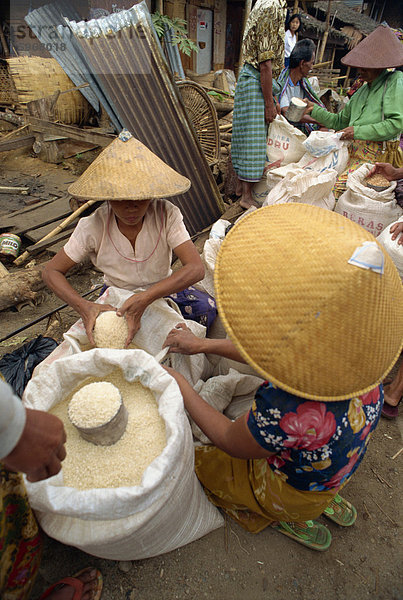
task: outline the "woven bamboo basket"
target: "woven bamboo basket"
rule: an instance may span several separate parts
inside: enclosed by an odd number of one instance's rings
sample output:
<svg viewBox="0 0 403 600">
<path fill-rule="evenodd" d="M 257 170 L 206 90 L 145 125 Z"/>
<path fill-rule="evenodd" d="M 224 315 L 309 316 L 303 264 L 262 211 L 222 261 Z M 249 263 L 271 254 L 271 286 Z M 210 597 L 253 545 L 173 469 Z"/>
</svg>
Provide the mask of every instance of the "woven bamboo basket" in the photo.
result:
<svg viewBox="0 0 403 600">
<path fill-rule="evenodd" d="M 182 99 L 195 130 L 206 158 L 209 164 L 213 164 L 219 159 L 220 153 L 220 138 L 217 114 L 214 106 L 210 98 L 200 85 L 192 81 L 179 81 L 177 83 Z"/>
<path fill-rule="evenodd" d="M 18 103 L 23 104 L 44 97 L 50 96 L 57 91 L 64 92 L 75 87 L 73 83 L 54 58 L 30 57 L 20 57 L 7 59 L 9 70 L 17 91 Z M 91 108 L 88 102 L 78 90 L 60 94 L 54 109 L 55 120 L 67 124 L 83 124 L 91 113 Z"/>
</svg>

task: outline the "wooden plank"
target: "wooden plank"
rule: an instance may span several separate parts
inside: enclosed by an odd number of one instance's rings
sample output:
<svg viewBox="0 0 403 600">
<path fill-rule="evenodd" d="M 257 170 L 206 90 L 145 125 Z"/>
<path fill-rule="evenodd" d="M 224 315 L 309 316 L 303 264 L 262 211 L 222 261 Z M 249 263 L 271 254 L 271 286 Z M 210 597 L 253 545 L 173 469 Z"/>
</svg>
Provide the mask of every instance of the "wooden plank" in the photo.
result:
<svg viewBox="0 0 403 600">
<path fill-rule="evenodd" d="M 74 229 L 77 223 L 77 220 L 71 224 L 63 231 L 51 238 L 42 242 L 39 242 L 27 247 L 26 249 L 32 255 L 36 254 L 43 250 L 55 245 L 59 242 L 65 240 L 70 237 L 72 229 Z M 49 230 L 44 233 L 42 237 L 51 230 L 49 225 L 42 229 L 49 229 Z M 28 232 L 27 237 L 30 232 Z"/>
<path fill-rule="evenodd" d="M 31 135 L 22 136 L 13 140 L 0 141 L 0 152 L 2 152 L 17 149 L 19 148 L 32 146 L 35 140 L 35 137 Z"/>
<path fill-rule="evenodd" d="M 108 134 L 95 132 L 94 129 L 86 130 L 73 126 L 59 123 L 55 123 L 29 115 L 27 115 L 27 120 L 28 118 L 33 131 L 55 135 L 59 135 L 67 137 L 74 140 L 83 141 L 103 147 L 107 146 L 117 136 Z"/>
<path fill-rule="evenodd" d="M 38 206 L 30 207 L 30 210 L 25 212 L 21 211 L 17 214 L 12 213 L 6 218 L 1 220 L 0 228 L 10 230 L 10 232 L 20 235 L 29 230 L 35 229 L 64 218 L 72 213 L 69 204 L 69 198 L 66 196 Z"/>
<path fill-rule="evenodd" d="M 35 244 L 41 240 L 46 235 L 63 222 L 65 218 L 59 218 L 61 219 L 56 219 L 51 222 L 47 223 L 42 226 L 35 229 L 30 229 L 24 232 L 24 236 L 30 240 Z M 77 225 L 75 221 L 74 226 Z"/>
</svg>

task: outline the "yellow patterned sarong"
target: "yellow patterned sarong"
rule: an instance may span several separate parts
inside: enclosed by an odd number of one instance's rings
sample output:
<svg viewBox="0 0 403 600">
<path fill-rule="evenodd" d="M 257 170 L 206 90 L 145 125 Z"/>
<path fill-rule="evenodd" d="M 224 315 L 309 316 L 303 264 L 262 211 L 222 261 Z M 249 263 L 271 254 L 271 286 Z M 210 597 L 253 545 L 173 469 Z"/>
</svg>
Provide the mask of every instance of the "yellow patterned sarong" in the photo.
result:
<svg viewBox="0 0 403 600">
<path fill-rule="evenodd" d="M 29 504 L 23 480 L 21 474 L 8 471 L 0 462 L 0 599 L 5 600 L 27 600 L 30 595 L 41 560 L 42 543 L 38 525 Z"/>
<path fill-rule="evenodd" d="M 196 474 L 204 488 L 207 496 L 212 503 L 221 508 L 244 528 L 253 533 L 258 533 L 275 521 L 302 522 L 317 518 L 325 509 L 339 490 L 334 489 L 330 491 L 304 491 L 293 488 L 279 475 L 271 469 L 266 459 L 241 459 L 233 458 L 214 446 L 195 447 L 195 468 Z"/>
<path fill-rule="evenodd" d="M 395 141 L 377 142 L 372 141 L 354 140 L 349 148 L 349 161 L 346 170 L 338 176 L 333 190 L 336 200 L 346 191 L 346 185 L 348 174 L 356 170 L 365 163 L 386 162 L 397 168 L 403 167 L 403 154 L 399 144 L 399 140 Z"/>
</svg>

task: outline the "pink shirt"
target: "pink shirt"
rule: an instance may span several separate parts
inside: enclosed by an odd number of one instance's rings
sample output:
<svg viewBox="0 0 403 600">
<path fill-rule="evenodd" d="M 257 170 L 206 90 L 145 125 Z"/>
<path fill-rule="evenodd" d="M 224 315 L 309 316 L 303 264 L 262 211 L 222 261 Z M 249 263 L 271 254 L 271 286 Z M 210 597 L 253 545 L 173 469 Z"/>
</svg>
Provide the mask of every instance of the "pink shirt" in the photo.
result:
<svg viewBox="0 0 403 600">
<path fill-rule="evenodd" d="M 127 238 L 119 231 L 114 214 L 106 201 L 88 217 L 81 218 L 64 248 L 65 253 L 73 262 L 80 263 L 88 256 L 96 267 L 104 273 L 105 284 L 131 290 L 140 287 L 147 288 L 171 275 L 172 250 L 191 238 L 184 225 L 182 215 L 178 207 L 164 199 L 152 201 L 145 215 L 142 228 L 136 238 L 135 251 Z"/>
</svg>

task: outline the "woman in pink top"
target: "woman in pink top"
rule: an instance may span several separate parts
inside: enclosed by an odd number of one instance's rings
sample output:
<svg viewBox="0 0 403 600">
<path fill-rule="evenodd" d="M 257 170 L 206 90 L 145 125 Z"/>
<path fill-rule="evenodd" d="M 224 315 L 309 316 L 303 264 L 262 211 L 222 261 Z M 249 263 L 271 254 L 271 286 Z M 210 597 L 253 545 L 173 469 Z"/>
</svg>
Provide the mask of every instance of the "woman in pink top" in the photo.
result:
<svg viewBox="0 0 403 600">
<path fill-rule="evenodd" d="M 137 140 L 124 130 L 97 158 L 75 183 L 70 186 L 69 191 L 73 196 L 83 199 L 109 200 L 88 217 L 82 218 L 65 246 L 47 264 L 43 272 L 43 280 L 57 295 L 75 309 L 81 316 L 90 342 L 94 343 L 92 332 L 98 313 L 115 308 L 108 305 L 95 303 L 82 298 L 67 281 L 66 274 L 72 267 L 88 257 L 96 267 L 104 273 L 105 284 L 131 290 L 139 288 L 145 290 L 132 295 L 116 313 L 120 316 L 125 315 L 129 328 L 126 347 L 140 326 L 140 320 L 144 311 L 154 300 L 182 291 L 203 278 L 204 269 L 200 256 L 185 227 L 180 210 L 164 198 L 184 193 L 190 186 L 190 181 L 173 170 Z M 173 250 L 183 266 L 173 273 L 171 266 Z"/>
</svg>

